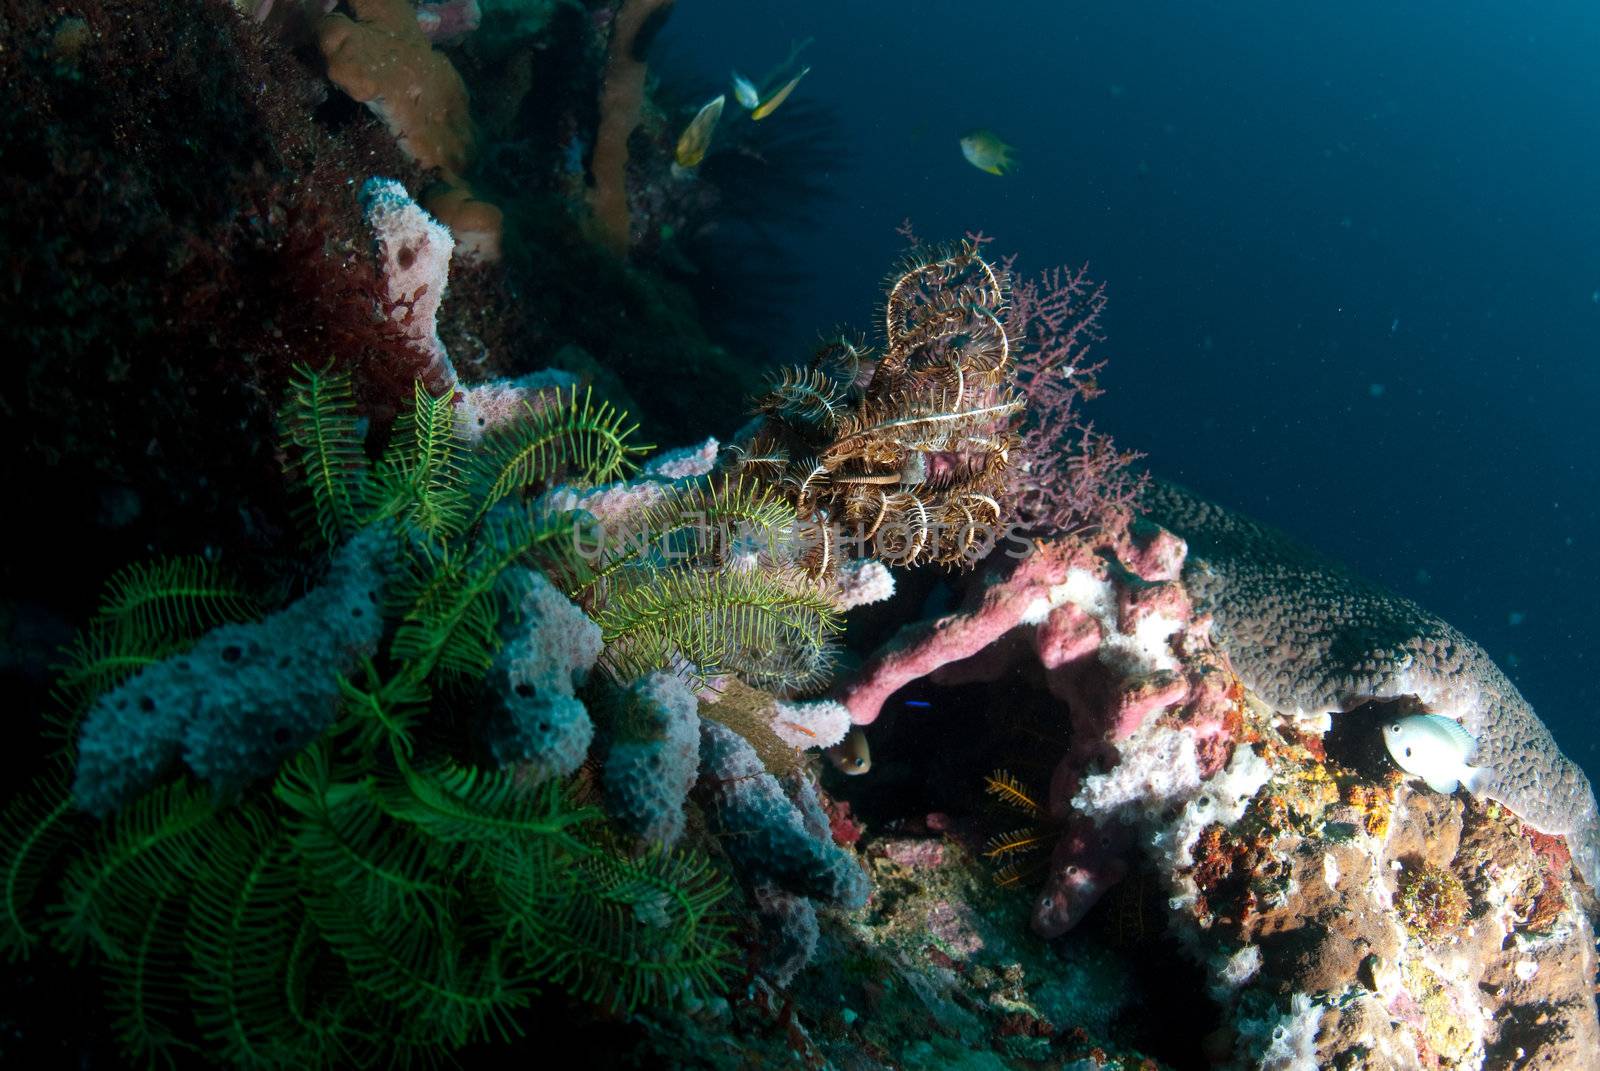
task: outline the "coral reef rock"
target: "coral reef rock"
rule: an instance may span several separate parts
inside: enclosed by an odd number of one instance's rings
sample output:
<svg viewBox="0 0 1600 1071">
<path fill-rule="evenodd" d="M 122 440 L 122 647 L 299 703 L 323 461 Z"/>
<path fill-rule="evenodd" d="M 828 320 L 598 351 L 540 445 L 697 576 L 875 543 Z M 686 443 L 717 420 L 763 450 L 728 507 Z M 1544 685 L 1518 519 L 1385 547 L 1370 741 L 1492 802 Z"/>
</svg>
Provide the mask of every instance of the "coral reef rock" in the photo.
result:
<svg viewBox="0 0 1600 1071">
<path fill-rule="evenodd" d="M 1296 550 L 1269 531 L 1163 486 L 1152 495 L 1151 515 L 1177 532 L 1142 520 L 1123 530 L 1037 543 L 1028 558 L 972 584 L 961 609 L 902 631 L 837 693 L 858 725 L 870 725 L 893 692 L 916 679 L 949 686 L 1004 679 L 1040 691 L 1069 740 L 1037 819 L 1056 845 L 1032 914 L 1034 932 L 1053 938 L 1074 929 L 1119 882 L 1155 883 L 1177 946 L 1202 968 L 1222 1025 L 1192 1044 L 1217 1066 L 1237 1069 L 1588 1068 L 1600 1066 L 1600 1020 L 1596 1017 L 1594 935 L 1584 879 L 1594 858 L 1594 802 L 1586 780 L 1483 651 L 1423 611 Z M 1496 771 L 1489 792 L 1440 794 L 1406 778 L 1383 754 L 1382 724 L 1397 708 L 1457 714 L 1478 738 L 1478 763 Z"/>
<path fill-rule="evenodd" d="M 1185 538 L 1191 551 L 1182 576 L 1199 609 L 1213 617 L 1217 639 L 1242 681 L 1278 712 L 1304 720 L 1351 709 L 1366 700 L 1412 697 L 1428 710 L 1457 719 L 1477 739 L 1472 764 L 1492 771 L 1482 795 L 1504 804 L 1541 832 L 1565 836 L 1576 866 L 1592 887 L 1600 878 L 1600 815 L 1587 776 L 1565 755 L 1522 695 L 1478 645 L 1416 604 L 1363 581 L 1271 529 L 1206 502 L 1174 486 L 1157 483 L 1148 496 L 1146 510 L 1151 519 Z"/>
</svg>

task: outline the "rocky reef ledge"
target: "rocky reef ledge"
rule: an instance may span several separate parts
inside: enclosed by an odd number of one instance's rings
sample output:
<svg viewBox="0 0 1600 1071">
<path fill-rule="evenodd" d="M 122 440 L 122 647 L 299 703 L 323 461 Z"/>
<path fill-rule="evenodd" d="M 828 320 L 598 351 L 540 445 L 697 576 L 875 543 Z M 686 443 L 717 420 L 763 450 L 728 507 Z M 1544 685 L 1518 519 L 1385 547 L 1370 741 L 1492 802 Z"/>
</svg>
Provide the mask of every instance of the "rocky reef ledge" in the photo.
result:
<svg viewBox="0 0 1600 1071">
<path fill-rule="evenodd" d="M 1124 534 L 1041 543 L 1015 567 L 971 580 L 961 608 L 900 631 L 839 690 L 856 724 L 873 726 L 875 775 L 934 788 L 935 813 L 895 815 L 887 800 L 919 798 L 860 778 L 838 785 L 856 807 L 834 804 L 834 835 L 861 844 L 875 887 L 864 910 L 824 917 L 817 957 L 769 1013 L 788 1032 L 771 1038 L 817 1066 L 1313 1069 L 1579 1068 L 1600 1066 L 1591 888 L 1573 858 L 1587 850 L 1581 812 L 1562 836 L 1538 807 L 1521 814 L 1507 792 L 1440 794 L 1396 769 L 1384 753 L 1381 727 L 1400 712 L 1526 707 L 1515 691 L 1485 693 L 1485 673 L 1435 676 L 1433 692 L 1353 685 L 1321 712 L 1286 702 L 1275 677 L 1248 679 L 1240 669 L 1276 664 L 1240 639 L 1244 597 L 1224 598 L 1227 560 L 1208 561 L 1171 530 L 1143 520 Z M 1349 635 L 1362 635 L 1359 597 L 1324 622 L 1348 642 L 1328 646 L 1303 615 L 1307 588 L 1284 570 L 1278 596 L 1263 581 L 1249 597 L 1278 600 L 1278 650 L 1320 652 L 1321 680 L 1350 680 L 1343 658 L 1375 680 L 1385 674 L 1380 657 L 1351 653 Z M 1028 827 L 1007 834 L 972 801 L 975 767 L 1004 760 L 1023 770 L 1044 736 L 1059 741 L 1047 799 L 1024 776 L 991 775 L 987 793 L 1026 813 Z M 692 1018 L 667 1032 L 702 1062 L 718 1063 Z M 1552 745 L 1534 761 L 1576 771 Z M 1038 887 L 1030 917 L 1014 886 Z M 1265 578 L 1275 560 L 1241 554 Z M 759 990 L 754 978 L 734 991 L 748 999 Z M 1550 739 L 1537 722 L 1525 738 Z"/>
</svg>

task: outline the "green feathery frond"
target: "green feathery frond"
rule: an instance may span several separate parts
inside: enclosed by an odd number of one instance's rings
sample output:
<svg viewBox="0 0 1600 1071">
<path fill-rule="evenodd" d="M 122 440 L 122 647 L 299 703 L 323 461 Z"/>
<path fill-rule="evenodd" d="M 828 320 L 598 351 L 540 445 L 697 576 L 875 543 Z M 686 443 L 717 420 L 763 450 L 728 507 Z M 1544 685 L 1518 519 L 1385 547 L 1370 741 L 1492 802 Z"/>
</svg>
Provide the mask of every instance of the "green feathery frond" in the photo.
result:
<svg viewBox="0 0 1600 1071">
<path fill-rule="evenodd" d="M 158 636 L 140 636 L 124 630 L 97 628 L 91 625 L 78 633 L 64 651 L 64 661 L 57 665 L 53 693 L 64 714 L 55 720 L 63 724 L 62 733 L 99 696 L 146 667 L 155 664 L 185 648 L 187 643 L 162 639 Z"/>
<path fill-rule="evenodd" d="M 627 533 L 608 533 L 611 537 L 624 536 L 615 546 L 601 547 L 602 560 L 588 581 L 568 590 L 568 596 L 590 602 L 604 602 L 606 582 L 622 570 L 634 567 L 721 566 L 737 553 L 757 554 L 767 561 L 782 560 L 790 551 L 797 521 L 793 507 L 769 487 L 742 477 L 722 482 L 698 481 L 669 487 L 659 500 L 639 513 Z"/>
<path fill-rule="evenodd" d="M 524 975 L 509 973 L 504 962 L 504 940 L 490 933 L 476 932 L 465 914 L 437 908 L 416 919 L 403 920 L 368 911 L 349 887 L 322 887 L 306 896 L 307 909 L 325 940 L 344 963 L 353 983 L 364 996 L 380 1001 L 395 1018 L 409 1020 L 433 1038 L 434 1047 L 456 1048 L 476 1040 L 509 1039 L 521 1032 L 515 1014 L 528 1005 L 533 988 Z"/>
<path fill-rule="evenodd" d="M 192 557 L 129 565 L 108 580 L 98 613 L 64 650 L 64 661 L 55 666 L 54 696 L 60 709 L 46 714 L 48 736 L 60 739 L 63 751 L 70 753 L 79 718 L 98 696 L 110 690 L 141 670 L 187 649 L 207 631 L 222 624 L 252 620 L 260 614 L 259 602 L 204 559 Z"/>
<path fill-rule="evenodd" d="M 455 390 L 436 398 L 429 394 L 421 380 L 416 381 L 414 405 L 400 416 L 389 446 L 377 468 L 378 493 L 384 504 L 378 509 L 381 516 L 400 516 L 431 537 L 447 539 L 463 532 L 471 511 L 466 489 L 465 443 L 458 434 L 455 421 Z"/>
<path fill-rule="evenodd" d="M 653 448 L 628 442 L 638 425 L 628 423 L 627 415 L 603 401 L 596 404 L 588 387 L 580 397 L 576 386 L 564 397 L 560 389 L 539 393 L 535 404 L 525 401 L 526 418 L 503 425 L 486 436 L 471 460 L 477 503 L 476 520 L 504 498 L 563 474 L 574 480 L 592 484 L 623 478 L 638 468 L 636 459 Z"/>
<path fill-rule="evenodd" d="M 394 585 L 395 602 L 404 607 L 391 646 L 391 657 L 413 667 L 416 675 L 425 678 L 439 671 L 448 676 L 480 676 L 488 669 L 501 642 L 498 627 L 505 605 L 499 590 L 500 572 L 487 554 L 450 545 L 419 543 L 405 563 L 406 572 Z"/>
<path fill-rule="evenodd" d="M 369 466 L 364 453 L 349 373 L 316 370 L 299 364 L 291 377 L 289 398 L 282 412 L 284 453 L 297 465 L 310 497 L 309 509 L 327 546 L 337 546 L 354 534 L 367 517 L 369 502 Z"/>
<path fill-rule="evenodd" d="M 428 913 L 429 907 L 450 898 L 446 877 L 435 869 L 437 845 L 390 820 L 378 805 L 370 775 L 355 781 L 334 781 L 326 748 L 314 744 L 284 765 L 275 784 L 275 796 L 294 813 L 288 822 L 296 852 L 314 886 L 339 890 L 368 917 L 412 922 Z"/>
<path fill-rule="evenodd" d="M 567 809 L 557 782 L 531 787 L 514 770 L 494 771 L 444 761 L 419 771 L 401 756 L 396 755 L 396 774 L 380 781 L 376 796 L 385 812 L 438 840 L 458 844 L 524 838 L 557 838 L 576 851 L 575 829 L 603 817 L 596 808 Z"/>
<path fill-rule="evenodd" d="M 542 906 L 522 935 L 533 972 L 555 981 L 579 998 L 624 1015 L 643 1005 L 687 998 L 704 999 L 724 989 L 733 954 L 728 921 L 718 913 L 730 885 L 702 856 L 654 848 L 634 858 L 604 843 L 578 859 L 573 872 L 575 895 Z"/>
<path fill-rule="evenodd" d="M 180 893 L 163 893 L 139 906 L 139 913 L 128 920 L 129 939 L 124 956 L 106 961 L 106 1005 L 122 1051 L 133 1065 L 178 1067 L 180 1057 L 188 1057 L 187 1065 L 201 1049 L 190 1040 L 190 995 L 185 974 L 188 964 L 183 944 L 183 934 L 186 923 L 186 905 Z"/>
<path fill-rule="evenodd" d="M 700 571 L 685 569 L 646 571 L 626 588 L 619 584 L 592 616 L 601 629 L 606 646 L 601 661 L 619 681 L 687 662 L 704 674 L 766 664 L 780 651 L 792 652 L 795 657 L 826 659 L 830 640 L 840 627 L 832 603 L 801 579 L 759 568 Z"/>
<path fill-rule="evenodd" d="M 53 860 L 71 844 L 78 822 L 73 812 L 65 768 L 56 768 L 36 778 L 21 794 L 11 801 L 0 820 L 0 878 L 3 882 L 3 918 L 0 922 L 0 948 L 13 960 L 26 958 L 41 936 L 34 928 L 36 915 L 30 909 L 45 880 Z"/>
<path fill-rule="evenodd" d="M 189 784 L 180 782 L 158 787 L 106 821 L 94 837 L 92 848 L 69 865 L 62 881 L 63 898 L 52 920 L 59 944 L 75 958 L 90 944 L 114 960 L 128 955 L 130 947 L 141 940 L 149 905 L 163 898 L 181 896 L 200 869 L 205 855 L 206 827 L 215 820 L 215 808 L 205 792 Z"/>
<path fill-rule="evenodd" d="M 397 754 L 395 774 L 382 779 L 379 788 L 380 804 L 390 816 L 441 842 L 459 846 L 458 862 L 465 872 L 482 877 L 480 905 L 488 925 L 505 929 L 541 910 L 553 897 L 559 901 L 571 884 L 571 861 L 590 850 L 583 840 L 585 826 L 599 822 L 603 816 L 595 807 L 570 807 L 558 783 L 552 781 L 536 787 L 522 783 L 515 771 L 489 771 L 445 761 L 418 771 Z"/>
<path fill-rule="evenodd" d="M 749 646 L 737 648 L 725 656 L 719 668 L 732 673 L 746 684 L 781 697 L 791 696 L 813 690 L 827 683 L 835 669 L 836 647 L 826 636 L 820 637 L 803 630 L 789 630 L 785 634 L 788 638 L 770 646 Z"/>
<path fill-rule="evenodd" d="M 354 746 L 360 754 L 375 755 L 392 748 L 399 753 L 409 755 L 413 749 L 412 728 L 427 712 L 432 697 L 425 681 L 404 670 L 385 681 L 371 659 L 363 659 L 360 683 L 345 676 L 338 681 L 344 715 L 335 727 L 334 735 L 351 734 Z"/>
<path fill-rule="evenodd" d="M 192 964 L 188 990 L 195 1020 L 213 1053 L 232 1066 L 263 1068 L 319 1066 L 333 1046 L 332 1022 L 307 1021 L 301 1010 L 308 1006 L 307 995 L 295 993 L 291 963 L 303 919 L 298 897 L 300 873 L 288 836 L 273 818 L 257 807 L 246 807 L 230 813 L 214 825 L 205 869 L 194 884 L 186 928 L 186 948 Z"/>
<path fill-rule="evenodd" d="M 391 650 L 392 657 L 415 666 L 424 677 L 438 672 L 448 677 L 479 678 L 488 670 L 502 642 L 499 625 L 507 608 L 507 590 L 502 578 L 513 565 L 536 567 L 554 560 L 573 560 L 571 523 L 565 515 L 537 516 L 525 507 L 507 505 L 484 518 L 473 546 L 464 550 L 453 544 L 417 543 L 408 563 L 407 575 L 394 586 L 397 603 L 403 607 Z"/>
<path fill-rule="evenodd" d="M 94 625 L 149 639 L 160 638 L 173 642 L 194 641 L 209 629 L 222 624 L 249 621 L 258 616 L 260 609 L 255 599 L 223 574 L 215 564 L 194 556 L 133 564 L 118 571 L 109 581 Z"/>
</svg>

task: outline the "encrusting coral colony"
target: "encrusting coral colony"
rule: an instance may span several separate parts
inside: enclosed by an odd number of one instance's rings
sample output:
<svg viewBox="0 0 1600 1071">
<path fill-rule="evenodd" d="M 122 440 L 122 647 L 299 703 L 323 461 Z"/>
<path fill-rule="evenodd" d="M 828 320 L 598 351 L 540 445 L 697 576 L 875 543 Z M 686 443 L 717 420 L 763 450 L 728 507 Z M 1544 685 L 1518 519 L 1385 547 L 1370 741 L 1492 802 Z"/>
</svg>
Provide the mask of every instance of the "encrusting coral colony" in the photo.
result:
<svg viewBox="0 0 1600 1071">
<path fill-rule="evenodd" d="M 1081 269 L 1023 278 L 980 237 L 912 249 L 888 281 L 879 338 L 833 335 L 809 361 L 756 382 L 696 325 L 693 293 L 670 279 L 676 236 L 715 218 L 715 181 L 672 165 L 681 116 L 656 102 L 647 49 L 672 0 L 552 3 L 103 0 L 82 11 L 7 2 L 0 70 L 18 100 L 2 148 L 20 164 L 0 213 L 7 248 L 35 248 L 3 317 L 12 352 L 59 347 L 58 379 L 30 370 L 15 456 L 96 489 L 93 506 L 41 521 L 28 557 L 90 587 L 55 605 L 27 589 L 5 605 L 16 691 L 55 711 L 15 745 L 38 769 L 15 790 L 0 841 L 0 945 L 20 964 L 0 1052 L 172 1066 L 338 1067 L 524 1059 L 559 1034 L 600 1066 L 1359 1069 L 1600 1067 L 1593 933 L 1600 827 L 1591 786 L 1487 654 L 1451 627 L 1260 526 L 1149 476 L 1079 415 L 1097 388 L 1102 289 Z M 1408 780 L 1375 746 L 1396 711 L 1459 719 L 1487 775 L 1450 795 Z M 67 1042 L 38 1011 L 90 975 L 91 1028 Z M 120 570 L 88 577 L 61 532 L 96 525 Z M 180 96 L 217 149 L 200 167 L 158 97 Z M 747 391 L 748 407 L 668 398 L 703 383 Z M 672 386 L 641 410 L 628 395 L 670 368 Z M 77 632 L 56 660 L 37 653 L 72 618 Z M 141 278 L 120 257 L 137 249 L 162 267 Z M 656 434 L 692 445 L 657 451 L 625 408 Z M 720 443 L 700 420 L 745 425 Z"/>
</svg>

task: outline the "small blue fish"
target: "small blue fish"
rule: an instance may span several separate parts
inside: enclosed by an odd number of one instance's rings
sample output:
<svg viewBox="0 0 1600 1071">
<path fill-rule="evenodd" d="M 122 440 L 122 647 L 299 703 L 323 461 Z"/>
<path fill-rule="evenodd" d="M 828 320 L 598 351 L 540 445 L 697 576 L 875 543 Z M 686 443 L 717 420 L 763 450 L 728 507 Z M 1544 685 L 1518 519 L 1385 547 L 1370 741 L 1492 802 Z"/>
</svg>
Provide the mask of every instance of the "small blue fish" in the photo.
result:
<svg viewBox="0 0 1600 1071">
<path fill-rule="evenodd" d="M 920 700 L 906 700 L 904 705 L 909 708 L 922 709 L 926 709 L 931 708 L 931 702 Z"/>
<path fill-rule="evenodd" d="M 753 110 L 761 104 L 759 91 L 755 85 L 736 71 L 732 73 L 732 84 L 736 101 L 747 110 Z"/>
</svg>

